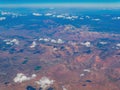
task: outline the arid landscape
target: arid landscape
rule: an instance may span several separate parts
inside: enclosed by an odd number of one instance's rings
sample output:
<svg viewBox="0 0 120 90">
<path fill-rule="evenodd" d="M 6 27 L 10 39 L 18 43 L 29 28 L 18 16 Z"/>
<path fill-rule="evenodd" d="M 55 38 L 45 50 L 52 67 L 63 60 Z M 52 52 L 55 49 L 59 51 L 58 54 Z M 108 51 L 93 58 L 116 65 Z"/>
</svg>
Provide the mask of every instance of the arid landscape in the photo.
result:
<svg viewBox="0 0 120 90">
<path fill-rule="evenodd" d="M 107 25 L 103 27 L 103 31 L 97 31 L 95 30 L 96 28 L 89 24 L 90 20 L 96 20 L 92 23 L 97 23 L 99 27 L 103 22 L 107 22 L 106 18 L 112 17 L 113 22 L 112 20 L 109 25 L 113 25 L 111 22 L 119 23 L 114 27 L 110 26 L 115 30 L 119 30 L 120 18 L 118 17 L 119 15 L 112 16 L 112 14 L 108 15 L 102 13 L 100 17 L 96 18 L 87 15 L 83 16 L 72 15 L 68 16 L 63 15 L 59 14 L 55 15 L 53 13 L 49 13 L 45 14 L 40 18 L 43 14 L 37 13 L 33 13 L 28 16 L 25 15 L 6 12 L 4 10 L 1 10 L 0 23 L 0 90 L 120 90 L 120 84 L 119 86 L 120 80 L 120 34 L 115 32 L 113 33 L 108 27 L 108 31 L 104 31 L 106 29 Z M 53 10 L 55 9 L 48 9 L 48 11 Z M 102 26 L 97 29 L 101 30 Z M 24 17 L 28 19 L 24 21 Z M 64 24 L 59 22 L 64 21 Z M 87 21 L 80 21 L 88 19 Z M 57 16 L 60 19 L 56 19 Z M 73 25 L 77 23 L 77 26 Z M 29 16 L 31 19 L 29 20 Z"/>
</svg>

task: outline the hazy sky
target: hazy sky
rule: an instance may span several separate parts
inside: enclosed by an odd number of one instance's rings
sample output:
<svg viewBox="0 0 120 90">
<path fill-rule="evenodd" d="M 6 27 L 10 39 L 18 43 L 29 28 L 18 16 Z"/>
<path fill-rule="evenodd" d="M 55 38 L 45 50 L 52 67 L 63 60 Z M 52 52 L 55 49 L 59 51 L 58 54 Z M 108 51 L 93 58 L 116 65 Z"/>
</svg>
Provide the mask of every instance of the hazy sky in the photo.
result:
<svg viewBox="0 0 120 90">
<path fill-rule="evenodd" d="M 120 2 L 120 0 L 0 0 L 0 4 L 14 4 L 14 3 L 18 4 L 23 3 L 21 4 L 26 3 L 31 3 L 29 4 L 36 3 L 113 3 Z"/>
</svg>

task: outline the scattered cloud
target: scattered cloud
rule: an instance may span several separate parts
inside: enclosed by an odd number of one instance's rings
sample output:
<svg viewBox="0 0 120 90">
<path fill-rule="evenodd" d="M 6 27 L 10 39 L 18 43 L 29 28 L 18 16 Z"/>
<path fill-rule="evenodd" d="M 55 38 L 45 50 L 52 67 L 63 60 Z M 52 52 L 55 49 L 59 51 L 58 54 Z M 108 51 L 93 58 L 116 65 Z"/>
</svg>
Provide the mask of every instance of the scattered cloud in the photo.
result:
<svg viewBox="0 0 120 90">
<path fill-rule="evenodd" d="M 53 14 L 51 13 L 46 13 L 45 16 L 51 16 Z"/>
<path fill-rule="evenodd" d="M 115 45 L 118 47 L 120 47 L 120 43 L 119 43 Z"/>
<path fill-rule="evenodd" d="M 35 82 L 36 83 L 39 85 L 40 85 L 40 87 L 44 90 L 54 84 L 55 81 L 53 80 L 51 80 L 47 77 L 42 77 L 40 80 Z"/>
<path fill-rule="evenodd" d="M 100 21 L 100 19 L 98 18 L 94 19 L 91 20 L 95 21 Z"/>
<path fill-rule="evenodd" d="M 16 44 L 14 45 L 19 45 L 20 41 L 19 43 L 19 40 L 14 38 L 15 39 L 6 39 L 3 41 L 7 43 L 6 44 L 12 45 Z"/>
<path fill-rule="evenodd" d="M 42 14 L 38 13 L 33 13 L 34 16 L 42 16 Z"/>
<path fill-rule="evenodd" d="M 27 81 L 33 79 L 37 76 L 36 74 L 32 74 L 32 76 L 31 77 L 27 77 L 26 75 L 22 73 L 18 73 L 14 79 L 12 80 L 16 83 L 21 83 L 25 81 Z"/>
<path fill-rule="evenodd" d="M 103 45 L 107 44 L 107 42 L 98 42 Z"/>
<path fill-rule="evenodd" d="M 113 17 L 112 20 L 120 20 L 120 17 Z"/>
<path fill-rule="evenodd" d="M 6 17 L 0 17 L 0 21 L 6 20 Z"/>
<path fill-rule="evenodd" d="M 29 47 L 32 48 L 36 47 L 36 45 L 37 45 L 35 41 L 33 41 L 31 46 Z"/>
<path fill-rule="evenodd" d="M 67 90 L 64 85 L 63 87 L 62 85 L 62 90 Z"/>
<path fill-rule="evenodd" d="M 86 75 L 83 73 L 79 75 L 81 76 L 79 77 L 82 77 Z"/>
<path fill-rule="evenodd" d="M 60 39 L 56 39 L 46 38 L 40 38 L 39 41 L 49 42 L 59 44 L 61 44 L 65 42 L 63 40 L 59 38 Z"/>
<path fill-rule="evenodd" d="M 80 44 L 83 45 L 87 47 L 90 47 L 91 46 L 91 42 L 87 42 L 89 41 L 82 43 Z"/>
<path fill-rule="evenodd" d="M 85 69 L 82 71 L 87 72 L 91 72 L 91 70 L 89 69 Z"/>
</svg>

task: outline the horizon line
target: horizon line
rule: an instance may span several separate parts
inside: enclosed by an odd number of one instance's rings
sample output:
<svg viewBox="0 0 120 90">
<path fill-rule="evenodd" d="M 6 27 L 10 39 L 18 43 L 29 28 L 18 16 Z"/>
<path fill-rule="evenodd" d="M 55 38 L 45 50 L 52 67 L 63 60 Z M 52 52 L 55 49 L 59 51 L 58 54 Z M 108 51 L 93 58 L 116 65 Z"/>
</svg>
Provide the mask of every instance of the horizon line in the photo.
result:
<svg viewBox="0 0 120 90">
<path fill-rule="evenodd" d="M 50 3 L 44 4 L 46 3 L 41 3 L 37 4 L 33 3 L 34 4 L 0 4 L 1 9 L 3 7 L 12 7 L 10 8 L 19 7 L 30 7 L 34 8 L 35 6 L 35 8 L 39 7 L 37 8 L 42 7 L 79 7 L 83 8 L 81 7 L 86 8 L 98 8 L 96 7 L 101 8 L 120 8 L 120 3 Z"/>
</svg>

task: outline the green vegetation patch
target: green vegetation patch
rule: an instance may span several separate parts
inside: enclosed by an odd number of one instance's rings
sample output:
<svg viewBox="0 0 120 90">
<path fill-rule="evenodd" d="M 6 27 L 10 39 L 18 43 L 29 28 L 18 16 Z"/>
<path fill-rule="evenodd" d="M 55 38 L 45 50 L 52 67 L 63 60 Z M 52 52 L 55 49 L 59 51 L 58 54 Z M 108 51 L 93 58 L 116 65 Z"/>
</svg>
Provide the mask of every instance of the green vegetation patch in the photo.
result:
<svg viewBox="0 0 120 90">
<path fill-rule="evenodd" d="M 28 60 L 29 59 L 25 59 L 22 63 L 23 64 L 27 64 Z"/>
<path fill-rule="evenodd" d="M 42 67 L 41 66 L 37 66 L 33 69 L 36 71 L 40 70 Z"/>
</svg>

